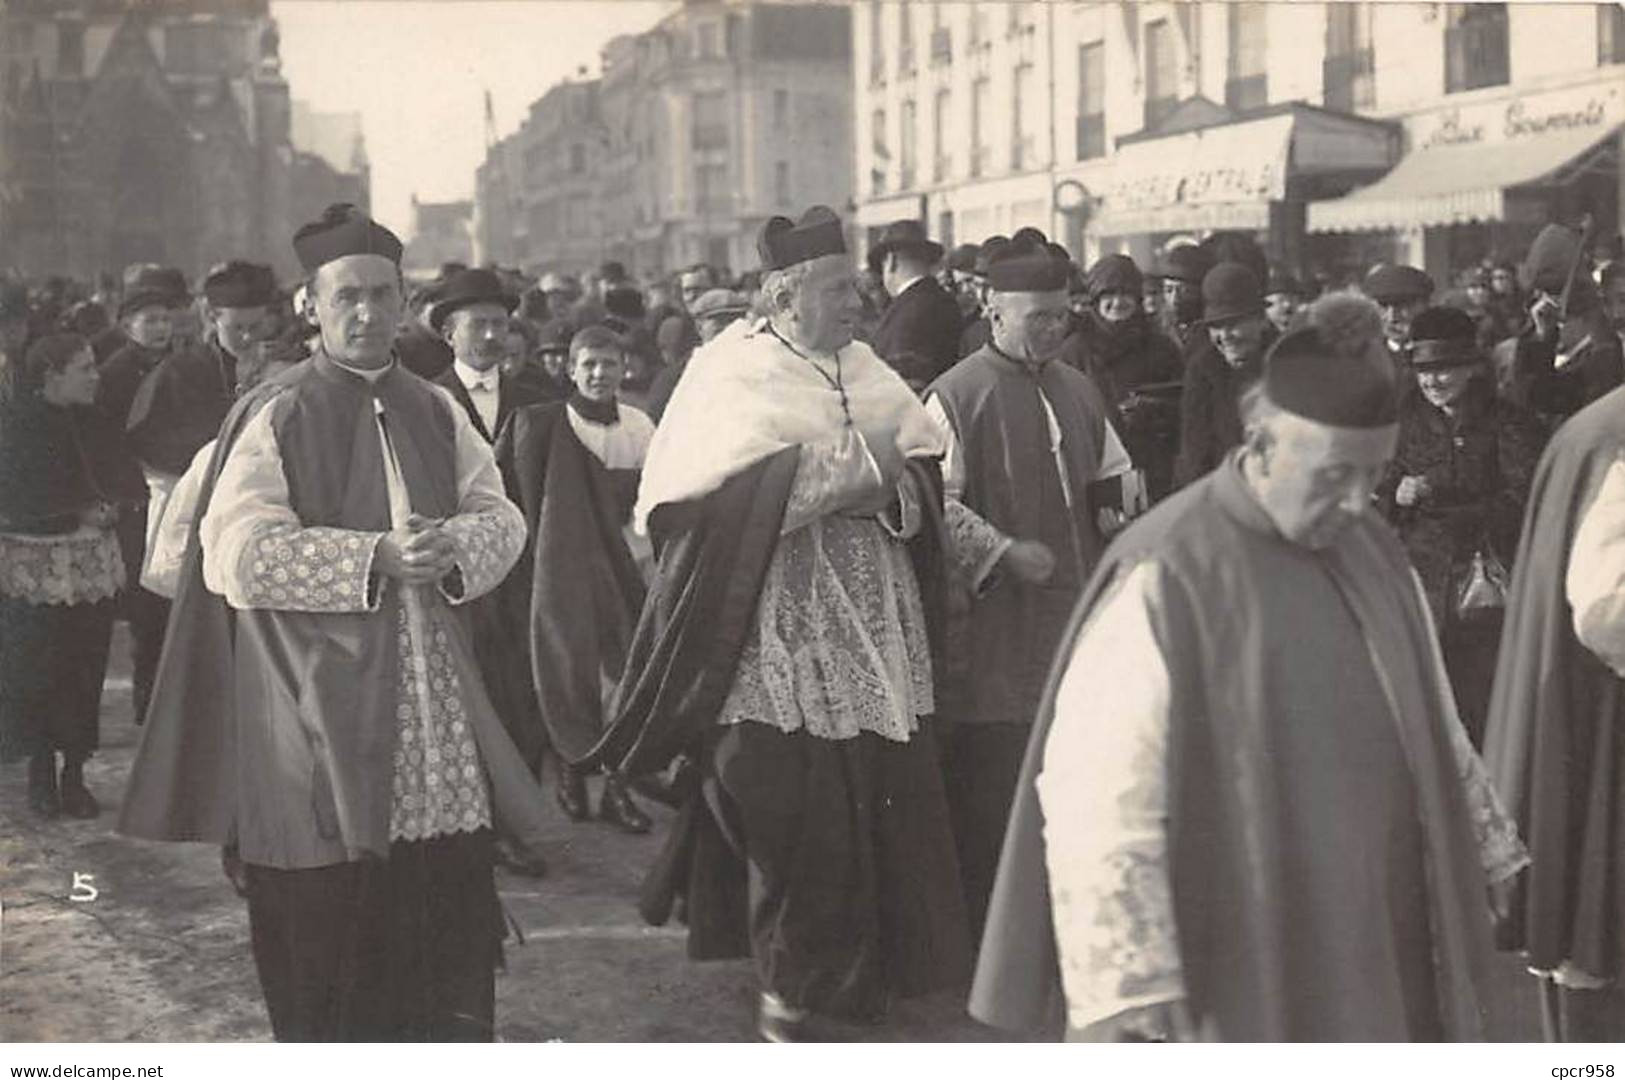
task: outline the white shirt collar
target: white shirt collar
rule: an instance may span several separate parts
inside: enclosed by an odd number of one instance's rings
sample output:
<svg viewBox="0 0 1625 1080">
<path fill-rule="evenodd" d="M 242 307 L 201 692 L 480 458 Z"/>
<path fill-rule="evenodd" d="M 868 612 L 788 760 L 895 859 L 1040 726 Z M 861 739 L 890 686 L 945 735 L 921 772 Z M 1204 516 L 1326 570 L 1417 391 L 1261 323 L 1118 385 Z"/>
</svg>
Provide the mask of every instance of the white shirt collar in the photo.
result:
<svg viewBox="0 0 1625 1080">
<path fill-rule="evenodd" d="M 479 372 L 459 359 L 454 359 L 453 369 L 462 385 L 469 390 L 484 389 L 490 392 L 498 392 L 500 374 L 498 368 L 494 366 L 486 372 Z"/>
<path fill-rule="evenodd" d="M 348 365 L 328 356 L 329 360 L 337 367 L 361 378 L 370 383 L 375 383 L 390 371 L 394 367 L 395 363 L 393 356 L 388 364 L 378 368 L 361 368 Z"/>
</svg>

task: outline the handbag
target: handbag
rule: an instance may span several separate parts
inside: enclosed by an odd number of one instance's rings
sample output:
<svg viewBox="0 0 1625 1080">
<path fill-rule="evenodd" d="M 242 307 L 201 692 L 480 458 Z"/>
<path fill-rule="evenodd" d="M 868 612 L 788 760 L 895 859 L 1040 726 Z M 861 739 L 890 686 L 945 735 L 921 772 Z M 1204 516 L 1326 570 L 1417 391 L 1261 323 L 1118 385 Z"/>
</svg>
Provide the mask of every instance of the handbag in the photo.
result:
<svg viewBox="0 0 1625 1080">
<path fill-rule="evenodd" d="M 1455 601 L 1456 617 L 1463 622 L 1472 622 L 1499 615 L 1507 605 L 1510 576 L 1505 566 L 1488 546 L 1480 545 L 1475 551 L 1465 575 L 1456 590 Z"/>
</svg>

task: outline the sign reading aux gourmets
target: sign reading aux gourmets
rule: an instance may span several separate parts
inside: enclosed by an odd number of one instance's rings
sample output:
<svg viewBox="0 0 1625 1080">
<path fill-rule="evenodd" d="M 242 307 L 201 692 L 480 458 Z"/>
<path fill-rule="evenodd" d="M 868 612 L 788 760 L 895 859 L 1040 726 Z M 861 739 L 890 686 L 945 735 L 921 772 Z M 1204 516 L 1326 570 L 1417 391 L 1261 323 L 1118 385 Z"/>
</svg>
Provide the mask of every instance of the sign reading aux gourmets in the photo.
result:
<svg viewBox="0 0 1625 1080">
<path fill-rule="evenodd" d="M 1182 205 L 1193 206 L 1236 203 L 1261 203 L 1284 198 L 1291 143 L 1292 116 L 1284 115 L 1251 122 L 1224 125 L 1121 146 L 1113 161 L 1112 176 L 1106 187 L 1107 204 L 1117 211 Z"/>
<path fill-rule="evenodd" d="M 1616 79 L 1605 83 L 1596 83 L 1550 91 L 1514 94 L 1467 105 L 1457 105 L 1414 115 L 1405 119 L 1413 147 L 1420 149 L 1460 145 L 1512 142 L 1550 132 L 1596 130 L 1599 135 L 1625 120 L 1625 93 Z"/>
</svg>

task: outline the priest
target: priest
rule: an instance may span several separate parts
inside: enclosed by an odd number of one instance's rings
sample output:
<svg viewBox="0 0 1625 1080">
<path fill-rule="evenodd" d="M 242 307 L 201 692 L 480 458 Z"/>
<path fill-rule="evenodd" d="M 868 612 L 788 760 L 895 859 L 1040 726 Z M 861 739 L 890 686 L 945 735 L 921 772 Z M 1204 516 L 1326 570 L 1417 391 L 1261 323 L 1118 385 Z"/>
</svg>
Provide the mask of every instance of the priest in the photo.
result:
<svg viewBox="0 0 1625 1080">
<path fill-rule="evenodd" d="M 591 755 L 633 775 L 657 771 L 681 754 L 695 763 L 678 825 L 645 890 L 644 916 L 661 923 L 684 897 L 691 955 L 702 959 L 752 955 L 759 980 L 758 1030 L 766 1040 L 789 1041 L 827 1033 L 826 1021 L 879 1020 L 890 998 L 943 988 L 966 974 L 968 947 L 934 729 L 933 643 L 938 639 L 942 569 L 941 435 L 907 385 L 852 333 L 861 308 L 840 221 L 828 208 L 814 207 L 798 223 L 776 216 L 760 230 L 763 318 L 735 324 L 695 353 L 651 444 L 633 515 L 661 550 L 659 569 L 634 635 L 609 730 Z"/>
<path fill-rule="evenodd" d="M 1483 1039 L 1490 937 L 1487 885 L 1507 880 L 1527 860 L 1456 715 L 1425 598 L 1397 539 L 1368 507 L 1397 440 L 1393 391 L 1373 310 L 1366 335 L 1342 340 L 1315 327 L 1294 332 L 1271 347 L 1261 387 L 1245 395 L 1245 441 L 1209 475 L 1149 513 L 1119 537 L 1090 584 L 1060 651 L 1022 777 L 971 1001 L 972 1015 L 1001 1026 L 1061 1028 L 1084 1040 L 1387 1041 Z"/>
<path fill-rule="evenodd" d="M 202 489 L 149 721 L 125 799 L 120 829 L 136 837 L 219 843 L 248 902 L 253 952 L 275 1035 L 282 1041 L 488 1040 L 493 1036 L 494 970 L 502 930 L 492 874 L 492 825 L 528 841 L 541 831 L 535 788 L 491 706 L 474 660 L 465 606 L 500 583 L 524 544 L 524 519 L 504 495 L 491 450 L 450 395 L 402 369 L 390 345 L 403 306 L 399 239 L 353 207 L 338 203 L 293 238 L 321 335 L 315 356 L 245 395 L 228 417 Z"/>
<path fill-rule="evenodd" d="M 1041 249 L 993 263 L 988 274 L 991 341 L 938 378 L 927 391 L 926 408 L 948 445 L 944 463 L 947 520 L 959 550 L 975 553 L 955 592 L 955 642 L 965 653 L 954 660 L 952 682 L 945 686 L 943 713 L 954 721 L 946 736 L 949 799 L 973 930 L 981 926 L 1024 749 L 1051 658 L 1123 503 L 1110 492 L 1132 468 L 1129 456 L 1107 419 L 1107 405 L 1090 378 L 1061 359 L 1068 328 L 1067 265 Z"/>
</svg>

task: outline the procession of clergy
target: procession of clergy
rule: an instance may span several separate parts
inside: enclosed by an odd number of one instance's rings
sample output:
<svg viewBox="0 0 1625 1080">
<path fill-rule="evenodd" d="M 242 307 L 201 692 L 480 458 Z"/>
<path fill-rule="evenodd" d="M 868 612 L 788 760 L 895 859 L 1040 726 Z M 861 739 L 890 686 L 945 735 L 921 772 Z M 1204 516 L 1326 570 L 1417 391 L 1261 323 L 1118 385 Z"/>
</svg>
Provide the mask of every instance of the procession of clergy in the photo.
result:
<svg viewBox="0 0 1625 1080">
<path fill-rule="evenodd" d="M 755 1030 L 770 1042 L 857 1038 L 901 996 L 959 992 L 975 1018 L 1012 1032 L 1087 1040 L 1471 1040 L 1489 1037 L 1486 988 L 1496 948 L 1526 953 L 1552 1039 L 1625 1037 L 1625 682 L 1625 395 L 1621 383 L 1621 264 L 1593 273 L 1588 235 L 1549 225 L 1516 270 L 1523 294 L 1491 340 L 1487 269 L 1474 304 L 1434 304 L 1425 273 L 1389 265 L 1311 302 L 1245 238 L 1223 235 L 1168 251 L 1152 283 L 1127 256 L 1107 255 L 1084 274 L 1033 229 L 948 254 L 911 221 L 888 227 L 867 263 L 891 301 L 871 311 L 838 217 L 823 207 L 764 224 L 750 296 L 683 282 L 679 329 L 693 337 L 643 412 L 620 397 L 635 350 L 677 336 L 555 294 L 547 370 L 506 364 L 517 296 L 495 271 L 459 269 L 438 281 L 411 333 L 450 358 L 430 380 L 408 354 L 400 240 L 356 208 L 338 204 L 295 234 L 303 319 L 283 334 L 268 268 L 229 262 L 202 284 L 214 341 L 205 349 L 166 349 L 179 282 L 153 267 L 127 281 L 115 335 L 6 334 L 10 389 L 0 417 L 0 694 L 6 761 L 28 760 L 29 804 L 43 816 L 98 814 L 84 781 L 115 610 L 131 621 L 143 737 L 117 819 L 126 836 L 219 845 L 227 879 L 247 901 L 253 954 L 276 1038 L 294 1040 L 490 1040 L 504 925 L 493 868 L 545 875 L 543 768 L 575 821 L 597 816 L 632 833 L 652 828 L 635 790 L 675 808 L 637 904 L 649 922 L 683 921 L 693 959 L 752 957 L 759 982 Z"/>
</svg>

